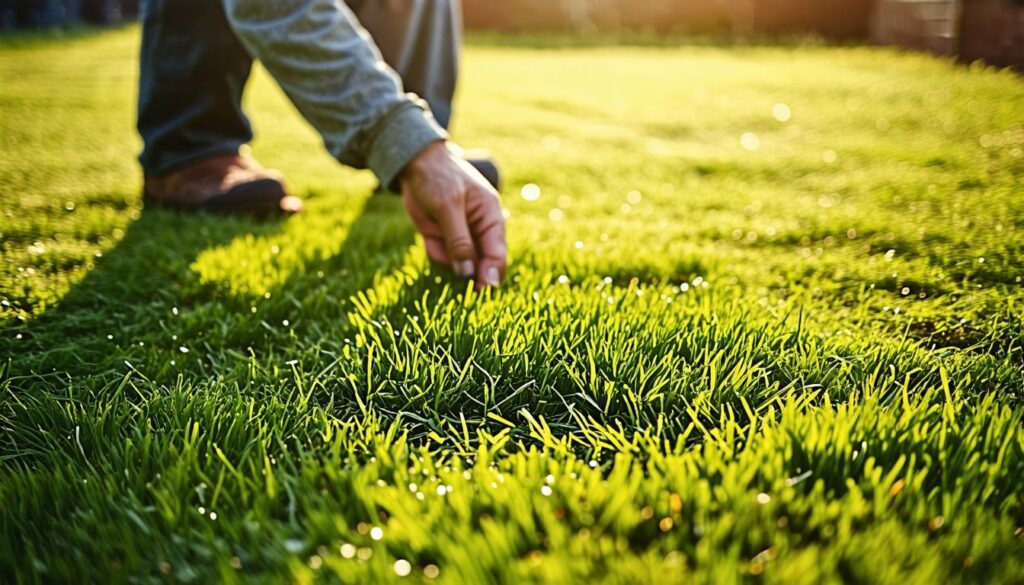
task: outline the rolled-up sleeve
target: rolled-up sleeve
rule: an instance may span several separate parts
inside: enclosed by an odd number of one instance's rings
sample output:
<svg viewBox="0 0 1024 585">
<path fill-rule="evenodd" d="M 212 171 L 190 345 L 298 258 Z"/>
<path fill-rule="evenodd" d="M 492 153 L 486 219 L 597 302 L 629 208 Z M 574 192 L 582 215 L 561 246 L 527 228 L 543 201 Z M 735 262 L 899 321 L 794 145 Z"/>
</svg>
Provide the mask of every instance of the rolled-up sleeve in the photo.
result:
<svg viewBox="0 0 1024 585">
<path fill-rule="evenodd" d="M 370 168 L 384 185 L 394 188 L 399 173 L 422 149 L 433 142 L 447 138 L 446 132 L 437 124 L 425 103 L 413 95 L 404 93 L 398 75 L 387 66 L 369 35 L 348 8 L 338 0 L 222 0 L 232 29 L 254 58 L 259 59 L 299 111 L 320 134 L 329 152 L 342 163 L 358 168 Z"/>
</svg>

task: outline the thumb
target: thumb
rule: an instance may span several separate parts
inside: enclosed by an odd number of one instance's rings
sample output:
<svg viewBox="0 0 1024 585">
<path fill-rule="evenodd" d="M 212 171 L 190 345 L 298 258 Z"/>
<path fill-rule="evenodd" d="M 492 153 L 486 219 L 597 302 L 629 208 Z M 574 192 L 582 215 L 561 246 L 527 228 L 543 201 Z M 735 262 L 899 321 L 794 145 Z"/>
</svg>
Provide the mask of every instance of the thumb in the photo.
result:
<svg viewBox="0 0 1024 585">
<path fill-rule="evenodd" d="M 471 278 L 475 273 L 475 263 L 477 256 L 474 244 L 465 214 L 464 206 L 453 206 L 444 210 L 438 219 L 442 231 L 449 259 L 453 270 L 460 278 Z"/>
</svg>

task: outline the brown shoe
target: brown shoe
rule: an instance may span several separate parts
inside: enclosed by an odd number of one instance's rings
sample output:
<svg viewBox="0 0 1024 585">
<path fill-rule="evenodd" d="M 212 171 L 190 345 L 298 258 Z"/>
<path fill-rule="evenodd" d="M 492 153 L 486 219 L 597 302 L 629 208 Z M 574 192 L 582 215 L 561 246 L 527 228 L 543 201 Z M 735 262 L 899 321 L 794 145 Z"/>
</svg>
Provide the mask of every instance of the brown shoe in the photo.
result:
<svg viewBox="0 0 1024 585">
<path fill-rule="evenodd" d="M 302 200 L 288 194 L 280 173 L 262 168 L 252 157 L 239 154 L 210 157 L 159 177 L 146 177 L 144 185 L 144 201 L 146 205 L 154 205 L 181 211 L 205 211 L 225 214 L 259 216 L 299 213 L 303 207 Z"/>
</svg>

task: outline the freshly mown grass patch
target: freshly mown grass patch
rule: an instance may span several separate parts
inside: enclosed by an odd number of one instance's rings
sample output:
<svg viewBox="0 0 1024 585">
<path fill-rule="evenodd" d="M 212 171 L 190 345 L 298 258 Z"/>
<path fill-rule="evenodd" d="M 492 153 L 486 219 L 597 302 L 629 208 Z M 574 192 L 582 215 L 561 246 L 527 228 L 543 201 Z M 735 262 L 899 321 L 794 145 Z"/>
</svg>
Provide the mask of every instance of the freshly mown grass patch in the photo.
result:
<svg viewBox="0 0 1024 585">
<path fill-rule="evenodd" d="M 55 582 L 377 581 L 440 582 L 717 582 L 1012 583 L 1024 576 L 1023 278 L 1024 246 L 1024 82 L 1009 73 L 876 49 L 808 47 L 502 47 L 492 38 L 468 50 L 456 137 L 469 146 L 488 145 L 505 164 L 512 264 L 508 285 L 497 293 L 473 294 L 430 267 L 397 199 L 371 196 L 373 178 L 337 167 L 261 71 L 248 95 L 261 160 L 286 172 L 309 213 L 277 224 L 141 210 L 132 123 L 137 29 L 70 38 L 0 41 L 0 581 Z M 541 188 L 534 202 L 518 196 L 528 182 Z"/>
</svg>

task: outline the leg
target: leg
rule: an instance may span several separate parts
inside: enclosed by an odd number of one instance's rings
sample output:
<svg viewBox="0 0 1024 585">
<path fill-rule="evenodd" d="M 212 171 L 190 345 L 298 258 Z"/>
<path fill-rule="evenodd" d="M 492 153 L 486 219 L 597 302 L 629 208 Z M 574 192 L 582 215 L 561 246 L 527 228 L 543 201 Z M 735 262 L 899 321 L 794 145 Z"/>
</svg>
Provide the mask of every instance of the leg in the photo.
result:
<svg viewBox="0 0 1024 585">
<path fill-rule="evenodd" d="M 138 129 L 144 141 L 144 150 L 139 159 L 147 176 L 161 175 L 202 159 L 217 155 L 237 153 L 240 146 L 252 140 L 251 126 L 241 110 L 242 93 L 251 68 L 252 60 L 230 29 L 221 3 L 213 0 L 144 0 L 142 10 L 143 36 L 140 58 L 141 67 L 138 112 Z"/>
<path fill-rule="evenodd" d="M 461 20 L 459 0 L 347 0 L 363 26 L 370 33 L 386 61 L 400 76 L 406 90 L 417 94 L 428 103 L 437 121 L 446 129 L 449 125 L 452 113 L 452 104 L 457 80 L 459 52 L 461 43 Z"/>
</svg>

